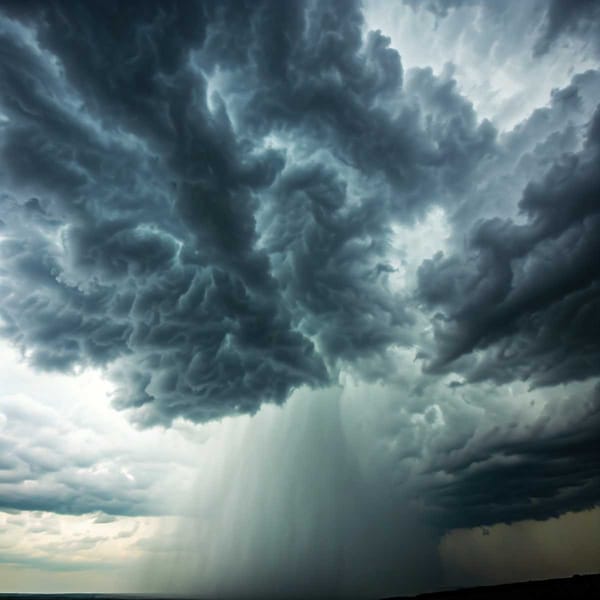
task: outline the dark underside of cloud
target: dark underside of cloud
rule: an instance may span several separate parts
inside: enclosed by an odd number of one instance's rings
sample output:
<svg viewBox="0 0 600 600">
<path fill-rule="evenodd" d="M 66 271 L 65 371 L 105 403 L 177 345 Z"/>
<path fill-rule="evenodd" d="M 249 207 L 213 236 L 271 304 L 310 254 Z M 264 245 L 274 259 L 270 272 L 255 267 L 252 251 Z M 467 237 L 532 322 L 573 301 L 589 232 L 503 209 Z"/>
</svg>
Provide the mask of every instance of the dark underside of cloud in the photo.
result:
<svg viewBox="0 0 600 600">
<path fill-rule="evenodd" d="M 583 143 L 572 150 L 552 138 L 573 131 L 568 122 L 537 135 L 534 130 L 560 110 L 578 112 L 591 71 L 554 95 L 552 108 L 536 113 L 506 140 L 476 112 L 449 75 L 436 76 L 428 67 L 404 72 L 399 55 L 380 32 L 366 32 L 360 4 L 353 2 L 3 2 L 0 30 L 0 330 L 37 368 L 69 372 L 80 366 L 105 366 L 117 386 L 116 407 L 128 409 L 141 425 L 168 424 L 179 415 L 198 422 L 257 411 L 263 402 L 282 403 L 299 386 L 322 387 L 336 381 L 338 371 L 382 359 L 391 347 L 419 347 L 426 378 L 457 372 L 468 383 L 526 381 L 536 388 L 600 377 L 600 111 L 579 130 Z M 596 504 L 600 498 L 597 475 L 598 392 L 573 400 L 576 416 L 550 414 L 536 432 L 490 435 L 460 464 L 441 453 L 430 469 L 448 476 L 425 491 L 441 528 L 551 515 Z M 395 269 L 388 256 L 395 225 L 411 227 L 435 206 L 443 207 L 454 230 L 451 250 L 425 260 L 418 270 L 418 288 L 399 291 L 387 281 Z M 520 162 L 537 159 L 531 180 L 518 191 L 519 220 L 477 212 L 486 201 L 480 183 L 510 180 L 509 155 L 534 140 Z M 559 36 L 588 36 L 597 29 L 597 3 L 549 3 L 537 53 L 548 52 Z M 431 319 L 434 341 L 422 339 L 417 321 Z M 121 506 L 101 505 L 105 512 L 128 512 Z"/>
<path fill-rule="evenodd" d="M 464 254 L 444 257 L 441 253 L 423 263 L 419 270 L 419 291 L 428 307 L 441 307 L 444 312 L 435 314 L 437 352 L 428 369 L 441 370 L 463 355 L 480 350 L 479 359 L 467 369 L 470 380 L 491 379 L 502 383 L 518 378 L 531 380 L 533 385 L 551 385 L 600 375 L 600 237 L 600 110 L 597 110 L 589 126 L 584 147 L 577 153 L 564 155 L 549 168 L 543 179 L 528 184 L 518 206 L 528 220 L 520 225 L 509 219 L 492 218 L 478 221 L 468 234 L 467 248 Z"/>
<path fill-rule="evenodd" d="M 553 411 L 545 411 L 534 424 L 511 423 L 506 427 L 493 426 L 479 439 L 455 446 L 446 443 L 429 467 L 430 472 L 438 475 L 437 480 L 427 483 L 423 492 L 429 521 L 442 528 L 467 527 L 528 519 L 545 519 L 559 516 L 565 512 L 583 510 L 597 505 L 600 497 L 600 457 L 598 451 L 598 433 L 600 429 L 600 386 L 597 385 L 591 392 L 582 396 L 564 398 Z"/>
<path fill-rule="evenodd" d="M 494 148 L 494 130 L 488 122 L 477 124 L 472 107 L 453 90 L 453 82 L 438 82 L 428 70 L 416 75 L 413 85 L 428 110 L 402 92 L 403 74 L 399 56 L 378 32 L 363 39 L 361 13 L 355 5 L 276 3 L 240 5 L 187 3 L 130 5 L 124 10 L 113 3 L 47 4 L 20 15 L 23 23 L 33 23 L 39 46 L 27 42 L 18 26 L 8 21 L 3 32 L 2 72 L 4 124 L 2 141 L 4 226 L 3 259 L 9 282 L 2 305 L 5 335 L 31 353 L 31 363 L 42 368 L 67 370 L 78 364 L 116 364 L 115 376 L 120 383 L 119 406 L 148 407 L 148 421 L 168 421 L 179 414 L 202 421 L 238 412 L 254 412 L 262 401 L 283 401 L 294 387 L 327 383 L 337 362 L 379 352 L 400 341 L 413 320 L 405 302 L 379 282 L 386 271 L 385 252 L 390 223 L 424 214 L 430 198 L 459 191 L 480 157 Z M 209 93 L 209 80 L 221 76 L 232 89 L 229 109 L 216 93 Z M 291 148 L 268 148 L 267 137 L 283 137 Z M 303 145 L 310 152 L 296 161 L 294 147 Z"/>
</svg>

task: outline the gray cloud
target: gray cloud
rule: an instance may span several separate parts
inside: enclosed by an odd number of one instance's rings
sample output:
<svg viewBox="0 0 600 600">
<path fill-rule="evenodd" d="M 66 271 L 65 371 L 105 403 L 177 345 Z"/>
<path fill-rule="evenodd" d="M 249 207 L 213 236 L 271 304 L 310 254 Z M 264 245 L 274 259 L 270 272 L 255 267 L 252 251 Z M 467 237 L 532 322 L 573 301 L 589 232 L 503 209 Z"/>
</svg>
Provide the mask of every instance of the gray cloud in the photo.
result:
<svg viewBox="0 0 600 600">
<path fill-rule="evenodd" d="M 508 407 L 496 429 L 477 425 L 497 416 L 479 395 L 457 403 L 462 390 L 523 381 L 548 388 L 598 378 L 599 204 L 600 114 L 596 108 L 600 79 L 597 70 L 580 73 L 510 132 L 499 134 L 460 92 L 451 65 L 438 75 L 430 68 L 404 69 L 399 54 L 381 32 L 367 32 L 359 3 L 329 2 L 181 3 L 6 3 L 0 29 L 0 252 L 0 330 L 37 369 L 70 372 L 81 366 L 103 367 L 117 386 L 114 404 L 143 426 L 171 423 L 177 416 L 200 422 L 258 410 L 264 402 L 283 403 L 296 388 L 331 386 L 342 372 L 389 386 L 402 402 L 402 415 L 382 424 L 378 435 L 389 444 L 389 472 L 409 482 L 438 529 L 544 517 L 597 504 L 599 498 L 593 444 L 598 428 L 598 391 L 570 397 L 579 410 L 573 418 L 558 400 L 528 430 L 514 424 Z M 97 463 L 95 454 L 76 457 L 41 433 L 33 444 L 23 443 L 11 423 L 0 444 L 0 507 L 114 514 L 161 512 L 146 499 L 154 471 L 144 468 L 134 484 L 121 474 L 99 480 L 77 472 Z M 416 289 L 395 287 L 391 282 L 399 267 L 392 257 L 398 229 L 423 223 L 436 206 L 448 221 L 447 251 L 431 256 L 418 267 Z M 596 26 L 592 4 L 579 3 L 572 9 L 555 2 L 537 4 L 529 15 L 546 15 L 538 45 L 527 52 L 549 52 L 561 35 L 590 40 Z M 337 481 L 319 492 L 330 504 L 355 485 Z M 392 357 L 399 347 L 411 354 L 413 376 L 406 375 Z M 458 2 L 427 4 L 441 19 Z M 50 418 L 30 411 L 22 418 L 36 424 Z M 325 555 L 327 565 L 338 564 L 338 548 Z M 314 555 L 315 582 L 325 581 Z M 488 5 L 502 16 L 511 5 Z M 22 486 L 29 477 L 38 481 L 33 491 Z M 335 450 L 346 456 L 342 433 Z M 324 527 L 316 512 L 311 527 Z M 271 515 L 257 520 L 270 528 Z M 293 502 L 282 492 L 280 506 Z"/>
<path fill-rule="evenodd" d="M 539 55 L 548 51 L 552 45 L 557 43 L 559 38 L 571 36 L 579 37 L 589 44 L 596 53 L 600 53 L 600 45 L 598 38 L 600 31 L 600 8 L 595 0 L 577 0 L 570 2 L 562 2 L 558 0 L 549 0 L 542 33 L 534 49 L 535 53 Z"/>
<path fill-rule="evenodd" d="M 117 520 L 115 516 L 106 514 L 101 512 L 100 511 L 94 519 L 93 523 L 98 524 L 103 524 L 115 522 Z"/>
<path fill-rule="evenodd" d="M 4 194 L 6 294 L 2 307 L 5 334 L 31 355 L 31 363 L 42 368 L 67 370 L 78 364 L 109 364 L 120 387 L 116 406 L 137 409 L 140 422 L 168 421 L 179 414 L 202 421 L 233 413 L 254 412 L 263 400 L 281 402 L 297 385 L 322 385 L 337 360 L 377 352 L 403 339 L 402 328 L 413 322 L 401 300 L 376 281 L 386 270 L 385 241 L 390 219 L 410 220 L 423 213 L 436 195 L 448 197 L 462 189 L 481 156 L 493 150 L 495 132 L 489 123 L 478 124 L 472 106 L 456 93 L 452 80 L 438 81 L 428 69 L 410 75 L 405 94 L 400 58 L 379 32 L 363 37 L 359 6 L 344 4 L 344 19 L 335 19 L 336 5 L 265 3 L 241 11 L 237 6 L 176 5 L 168 14 L 151 4 L 115 20 L 111 4 L 79 6 L 72 10 L 59 3 L 32 9 L 26 30 L 7 20 L 3 69 L 5 123 L 2 149 L 8 193 Z M 267 136 L 291 136 L 307 155 L 291 165 L 285 151 L 263 147 Z M 245 89 L 207 98 L 208 83 L 221 70 L 230 87 L 243 69 Z M 316 167 L 309 155 L 324 151 L 329 168 Z M 367 192 L 365 177 L 377 184 L 377 193 Z M 168 27 L 178 27 L 178 35 L 165 38 Z M 259 216 L 269 227 L 260 229 Z"/>
<path fill-rule="evenodd" d="M 254 250 L 253 189 L 264 185 L 282 165 L 281 159 L 270 152 L 242 157 L 223 112 L 220 118 L 209 114 L 205 99 L 198 102 L 191 92 L 204 94 L 204 79 L 187 61 L 189 49 L 161 45 L 162 58 L 181 80 L 173 87 L 166 84 L 155 92 L 168 95 L 173 115 L 161 128 L 163 105 L 138 106 L 140 81 L 132 82 L 130 73 L 112 73 L 133 87 L 105 96 L 110 84 L 90 77 L 89 64 L 80 73 L 82 48 L 62 48 L 62 64 L 73 86 L 53 72 L 40 54 L 20 40 L 6 40 L 13 53 L 5 67 L 7 125 L 2 149 L 13 194 L 3 200 L 14 221 L 3 247 L 12 276 L 24 284 L 18 293 L 10 293 L 3 305 L 6 332 L 18 345 L 34 348 L 32 363 L 43 368 L 69 369 L 76 364 L 106 364 L 118 357 L 128 356 L 128 367 L 118 371 L 123 384 L 118 405 L 138 407 L 155 399 L 149 421 L 169 419 L 184 412 L 201 421 L 236 411 L 253 411 L 261 400 L 282 400 L 295 384 L 323 381 L 327 374 L 310 341 L 292 328 L 284 306 L 278 302 L 278 289 L 268 272 L 268 257 Z M 46 230 L 36 229 L 23 237 L 17 215 L 29 206 L 14 196 L 41 195 L 37 208 Z M 109 7 L 106 14 L 69 16 L 97 25 L 89 36 L 109 35 L 98 23 L 111 17 Z M 53 28 L 38 32 L 40 43 L 61 43 Z M 48 101 L 43 89 L 40 73 L 63 102 Z M 87 101 L 97 109 L 88 112 L 69 110 L 68 105 Z M 154 72 L 145 64 L 138 64 L 140 78 Z M 142 24 L 126 18 L 123 24 L 136 30 Z M 272 335 L 278 339 L 276 352 L 266 345 Z M 62 13 L 49 8 L 46 16 L 50 22 Z M 90 44 L 82 29 L 82 38 L 71 43 Z M 26 88 L 27 78 L 40 83 Z M 133 37 L 123 32 L 123 41 Z"/>
<path fill-rule="evenodd" d="M 426 468 L 433 476 L 425 485 L 427 489 L 421 492 L 426 501 L 430 522 L 439 524 L 442 528 L 467 527 L 528 519 L 548 519 L 568 512 L 586 509 L 597 505 L 600 492 L 600 481 L 598 474 L 597 434 L 600 427 L 600 388 L 597 384 L 591 391 L 579 390 L 547 405 L 538 417 L 531 422 L 521 422 L 514 414 L 512 420 L 502 421 L 474 434 L 458 437 L 453 441 L 440 439 Z"/>
<path fill-rule="evenodd" d="M 95 523 L 108 523 L 114 515 L 166 514 L 173 510 L 163 485 L 166 479 L 173 478 L 183 488 L 191 479 L 191 468 L 180 460 L 184 451 L 173 443 L 171 451 L 161 447 L 160 436 L 153 439 L 154 452 L 144 448 L 144 440 L 139 438 L 135 447 L 119 431 L 119 423 L 112 424 L 114 439 L 107 441 L 101 430 L 89 429 L 89 425 L 72 415 L 68 416 L 49 400 L 33 400 L 23 395 L 0 397 L 0 452 L 3 458 L 0 462 L 0 509 L 56 512 L 60 514 L 81 514 L 98 512 Z M 102 415 L 89 407 L 90 415 Z"/>
<path fill-rule="evenodd" d="M 531 0 L 530 7 L 533 25 L 538 31 L 538 37 L 532 51 L 537 56 L 543 55 L 561 40 L 568 43 L 576 39 L 583 42 L 584 48 L 597 53 L 600 49 L 597 41 L 599 32 L 600 10 L 595 0 Z M 454 11 L 462 9 L 476 9 L 484 15 L 505 21 L 510 19 L 510 14 L 519 11 L 521 2 L 514 0 L 487 3 L 476 0 L 403 0 L 414 10 L 428 10 L 438 19 L 446 18 Z"/>
<path fill-rule="evenodd" d="M 510 219 L 493 218 L 477 221 L 469 233 L 466 255 L 444 256 L 440 254 L 424 262 L 419 271 L 419 286 L 421 297 L 428 306 L 443 308 L 435 317 L 437 353 L 428 366 L 433 370 L 443 370 L 454 361 L 477 350 L 477 359 L 464 364 L 470 380 L 490 378 L 500 382 L 518 378 L 531 380 L 533 385 L 549 385 L 598 375 L 597 314 L 598 299 L 597 234 L 599 224 L 598 205 L 600 182 L 598 175 L 600 111 L 597 111 L 589 125 L 584 147 L 577 153 L 566 153 L 556 159 L 541 180 L 527 184 L 518 206 L 526 222 L 519 225 Z"/>
</svg>

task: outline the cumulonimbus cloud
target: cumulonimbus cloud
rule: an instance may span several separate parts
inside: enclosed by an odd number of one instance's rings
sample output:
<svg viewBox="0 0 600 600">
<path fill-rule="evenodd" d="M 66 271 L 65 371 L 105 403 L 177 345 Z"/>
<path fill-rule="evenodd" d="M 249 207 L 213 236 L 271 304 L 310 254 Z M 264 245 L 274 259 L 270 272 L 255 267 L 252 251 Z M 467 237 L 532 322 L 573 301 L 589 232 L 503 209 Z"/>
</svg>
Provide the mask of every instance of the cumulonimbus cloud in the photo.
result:
<svg viewBox="0 0 600 600">
<path fill-rule="evenodd" d="M 417 398 L 432 390 L 447 403 L 434 399 L 418 418 L 434 426 L 455 409 L 444 378 L 452 374 L 456 396 L 462 387 L 519 382 L 550 387 L 597 378 L 600 353 L 598 327 L 599 154 L 598 71 L 580 73 L 510 132 L 498 132 L 461 93 L 450 66 L 437 75 L 430 67 L 407 69 L 382 32 L 368 32 L 358 2 L 150 3 L 4 3 L 0 31 L 0 151 L 1 333 L 19 347 L 35 368 L 65 371 L 88 365 L 105 367 L 118 387 L 114 403 L 143 425 L 168 424 L 179 416 L 198 422 L 257 411 L 263 402 L 283 403 L 296 388 L 330 386 L 344 368 L 366 379 L 397 385 L 391 354 L 400 348 L 414 350 L 423 379 L 409 390 Z M 548 516 L 598 503 L 591 441 L 597 429 L 597 392 L 590 386 L 567 396 L 583 408 L 575 421 L 563 422 L 551 411 L 534 422 L 540 438 L 514 433 L 505 414 L 497 432 L 464 425 L 470 399 L 464 400 L 454 433 L 429 433 L 421 448 L 411 448 L 429 478 L 417 484 L 442 527 Z M 435 206 L 445 214 L 449 231 L 446 251 L 429 257 L 417 268 L 414 288 L 392 284 L 400 265 L 390 258 L 398 231 L 425 219 Z M 535 465 L 566 454 L 562 434 L 575 444 L 579 467 L 563 478 L 527 478 Z M 545 46 L 529 51 L 550 52 L 559 35 L 587 36 L 581 24 L 591 7 L 569 15 L 573 27 L 554 28 L 556 2 L 544 6 Z M 489 510 L 497 474 L 507 483 L 502 508 Z M 455 4 L 443 10 L 434 2 L 429 6 L 441 19 Z"/>
<path fill-rule="evenodd" d="M 295 386 L 326 384 L 337 360 L 376 353 L 401 340 L 412 319 L 406 302 L 384 286 L 378 274 L 387 272 L 385 242 L 391 220 L 410 220 L 423 213 L 439 189 L 449 196 L 466 180 L 479 158 L 494 147 L 494 127 L 477 123 L 472 107 L 456 93 L 451 83 L 438 82 L 430 71 L 414 74 L 406 92 L 400 58 L 380 33 L 363 34 L 359 5 L 265 3 L 243 10 L 238 6 L 173 5 L 169 12 L 152 3 L 116 14 L 116 5 L 83 5 L 73 8 L 61 4 L 31 5 L 18 22 L 5 20 L 3 66 L 4 255 L 6 292 L 2 305 L 5 334 L 30 354 L 31 362 L 41 368 L 69 369 L 78 364 L 109 364 L 120 386 L 116 405 L 138 408 L 141 422 L 168 421 L 179 414 L 200 421 L 235 413 L 254 412 L 263 400 L 281 402 Z M 291 138 L 290 148 L 268 148 L 267 138 Z M 209 89 L 215 78 L 223 79 L 223 98 Z"/>
</svg>

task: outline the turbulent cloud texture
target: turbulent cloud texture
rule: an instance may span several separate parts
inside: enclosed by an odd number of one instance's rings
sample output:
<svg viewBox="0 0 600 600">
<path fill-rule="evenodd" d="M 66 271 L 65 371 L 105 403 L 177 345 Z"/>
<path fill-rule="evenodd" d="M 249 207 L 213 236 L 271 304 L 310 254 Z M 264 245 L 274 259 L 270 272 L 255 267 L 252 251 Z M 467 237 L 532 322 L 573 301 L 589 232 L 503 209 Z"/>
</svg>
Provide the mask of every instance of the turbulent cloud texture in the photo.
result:
<svg viewBox="0 0 600 600">
<path fill-rule="evenodd" d="M 4 257 L 7 287 L 3 303 L 4 333 L 31 355 L 30 361 L 41 368 L 68 369 L 80 364 L 109 364 L 121 386 L 116 404 L 139 409 L 140 419 L 150 423 L 182 415 L 200 421 L 238 412 L 254 412 L 262 401 L 283 401 L 293 387 L 328 383 L 339 361 L 381 352 L 393 343 L 406 343 L 412 318 L 406 299 L 386 287 L 386 244 L 392 221 L 409 221 L 423 214 L 436 197 L 448 203 L 466 186 L 478 162 L 494 149 L 495 131 L 489 122 L 478 123 L 471 105 L 456 93 L 452 79 L 439 80 L 427 69 L 413 73 L 405 84 L 399 55 L 378 31 L 363 35 L 361 10 L 352 4 L 269 3 L 248 5 L 149 4 L 121 9 L 110 3 L 84 4 L 71 8 L 58 4 L 43 5 L 4 23 L 3 80 Z"/>
<path fill-rule="evenodd" d="M 600 344 L 600 70 L 573 68 L 571 81 L 553 90 L 548 102 L 508 131 L 481 117 L 462 91 L 450 62 L 439 72 L 426 65 L 404 69 L 400 54 L 381 31 L 369 31 L 360 2 L 315 0 L 282 2 L 3 2 L 0 13 L 0 331 L 36 369 L 72 373 L 89 366 L 104 368 L 115 385 L 114 405 L 143 427 L 172 424 L 177 417 L 198 423 L 259 411 L 264 403 L 282 404 L 297 389 L 335 388 L 346 377 L 354 378 L 376 448 L 369 468 L 382 469 L 405 490 L 393 498 L 418 503 L 418 513 L 437 530 L 551 516 L 599 504 L 598 463 Z M 596 2 L 533 2 L 526 15 L 535 25 L 534 43 L 522 50 L 530 59 L 560 52 L 561 39 L 598 57 L 599 6 Z M 446 20 L 456 11 L 473 11 L 497 37 L 518 3 L 436 2 L 406 4 Z M 151 511 L 135 494 L 87 501 L 87 495 L 57 503 L 63 512 L 103 511 L 120 515 Z M 40 462 L 26 447 L 0 464 L 0 472 L 22 483 L 21 466 Z M 21 487 L 6 489 L 3 504 L 53 510 L 52 498 L 20 497 Z M 444 234 L 433 240 L 415 240 L 409 232 L 427 230 L 435 219 Z M 18 427 L 0 443 L 14 445 Z M 373 488 L 387 494 L 383 476 Z"/>
</svg>

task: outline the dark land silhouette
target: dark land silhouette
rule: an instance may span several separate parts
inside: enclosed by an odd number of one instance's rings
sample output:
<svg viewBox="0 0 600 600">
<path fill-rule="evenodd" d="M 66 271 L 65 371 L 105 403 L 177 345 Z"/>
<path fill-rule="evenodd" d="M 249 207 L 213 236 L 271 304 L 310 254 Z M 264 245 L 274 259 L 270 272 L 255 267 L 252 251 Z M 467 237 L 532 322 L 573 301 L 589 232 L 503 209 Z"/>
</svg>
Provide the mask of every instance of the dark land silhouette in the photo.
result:
<svg viewBox="0 0 600 600">
<path fill-rule="evenodd" d="M 576 575 L 568 578 L 541 580 L 512 583 L 499 585 L 457 589 L 420 594 L 415 596 L 400 596 L 388 597 L 381 600 L 405 600 L 409 599 L 436 600 L 494 600 L 499 599 L 522 600 L 559 600 L 590 599 L 600 597 L 600 574 L 592 575 Z M 0 593 L 0 600 L 181 600 L 193 600 L 192 598 L 177 596 L 130 594 L 98 594 L 90 593 L 72 594 L 20 594 Z M 211 600 L 197 598 L 194 600 Z"/>
<path fill-rule="evenodd" d="M 384 600 L 404 600 L 409 598 L 427 600 L 494 600 L 506 598 L 512 600 L 555 600 L 591 599 L 600 597 L 600 574 L 593 575 L 576 575 L 568 578 L 528 581 L 497 585 L 458 589 L 421 594 L 414 596 L 401 596 L 388 598 Z"/>
</svg>

